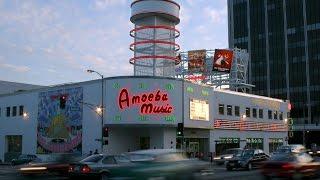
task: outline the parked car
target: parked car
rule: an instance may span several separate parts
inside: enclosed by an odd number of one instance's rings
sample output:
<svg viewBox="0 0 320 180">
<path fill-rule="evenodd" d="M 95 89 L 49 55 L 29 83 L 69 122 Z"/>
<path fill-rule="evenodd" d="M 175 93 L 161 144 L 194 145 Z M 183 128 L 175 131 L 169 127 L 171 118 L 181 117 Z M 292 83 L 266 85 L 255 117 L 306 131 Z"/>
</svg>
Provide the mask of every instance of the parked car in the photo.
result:
<svg viewBox="0 0 320 180">
<path fill-rule="evenodd" d="M 265 161 L 269 159 L 269 155 L 268 155 L 262 151 L 264 150 L 258 149 L 245 149 L 244 151 L 243 149 L 241 156 L 237 157 L 233 159 L 228 160 L 226 164 L 226 168 L 228 171 L 239 168 L 243 168 L 249 170 L 251 170 L 260 166 L 261 162 Z"/>
<path fill-rule="evenodd" d="M 219 165 L 225 164 L 224 163 L 228 160 L 234 158 L 238 157 L 236 156 L 241 156 L 241 154 L 243 150 L 244 149 L 238 148 L 230 148 L 232 149 L 228 149 L 225 151 L 220 155 L 213 158 L 215 163 Z"/>
<path fill-rule="evenodd" d="M 298 144 L 294 144 L 290 145 L 285 145 L 278 147 L 276 151 L 272 153 L 275 154 L 290 153 L 297 153 L 306 152 L 306 150 L 305 146 Z"/>
<path fill-rule="evenodd" d="M 32 162 L 39 162 L 42 160 L 35 155 L 29 154 L 22 154 L 16 159 L 12 159 L 11 164 L 13 166 L 17 165 L 26 164 Z"/>
<path fill-rule="evenodd" d="M 313 177 L 317 175 L 319 175 L 320 166 L 320 162 L 315 162 L 313 158 L 309 155 L 306 153 L 282 153 L 284 154 L 279 154 L 272 156 L 270 160 L 263 163 L 261 170 L 262 175 L 267 178 L 273 178 L 273 177 L 300 179 L 306 177 Z"/>
<path fill-rule="evenodd" d="M 44 162 L 38 163 L 30 163 L 21 167 L 19 170 L 20 174 L 25 176 L 28 175 L 37 175 L 50 176 L 52 175 L 57 176 L 55 175 L 62 176 L 67 176 L 68 172 L 69 164 L 78 161 L 76 155 L 74 154 L 54 154 L 56 155 L 51 155 L 50 159 Z"/>
<path fill-rule="evenodd" d="M 209 166 L 209 163 L 195 159 L 189 159 L 177 150 L 169 149 L 154 149 L 150 150 L 146 150 L 136 151 L 120 155 L 105 155 L 101 154 L 97 155 L 93 155 L 89 157 L 84 159 L 77 164 L 72 164 L 69 169 L 69 174 L 73 177 L 84 176 L 101 177 L 101 179 L 114 178 L 132 178 L 137 179 L 160 178 L 172 178 L 176 179 L 178 178 L 185 177 L 192 178 L 193 173 L 198 172 L 202 169 Z"/>
</svg>

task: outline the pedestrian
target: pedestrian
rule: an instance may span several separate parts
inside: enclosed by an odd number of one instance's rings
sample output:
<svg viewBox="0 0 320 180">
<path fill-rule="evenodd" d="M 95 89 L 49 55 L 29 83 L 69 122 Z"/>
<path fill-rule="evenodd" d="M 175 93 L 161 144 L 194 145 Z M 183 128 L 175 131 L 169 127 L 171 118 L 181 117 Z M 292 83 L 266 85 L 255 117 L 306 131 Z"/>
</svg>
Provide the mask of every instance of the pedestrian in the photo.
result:
<svg viewBox="0 0 320 180">
<path fill-rule="evenodd" d="M 93 153 L 90 149 L 88 156 L 91 156 Z"/>
<path fill-rule="evenodd" d="M 94 154 L 99 154 L 97 149 L 96 148 Z"/>
</svg>

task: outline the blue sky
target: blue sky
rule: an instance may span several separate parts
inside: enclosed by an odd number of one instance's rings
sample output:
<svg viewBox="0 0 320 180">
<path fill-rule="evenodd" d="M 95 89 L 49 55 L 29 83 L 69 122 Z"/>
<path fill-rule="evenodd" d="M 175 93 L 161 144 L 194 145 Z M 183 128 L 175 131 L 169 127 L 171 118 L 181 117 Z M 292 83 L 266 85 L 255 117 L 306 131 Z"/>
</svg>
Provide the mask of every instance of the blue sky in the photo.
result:
<svg viewBox="0 0 320 180">
<path fill-rule="evenodd" d="M 130 8 L 131 0 L 70 0 L 66 1 L 46 0 L 0 0 L 0 80 L 46 85 L 84 81 L 98 78 L 93 74 L 86 73 L 86 69 L 93 69 L 100 72 L 106 76 L 133 75 L 133 68 L 128 61 L 134 55 L 128 48 L 133 39 L 129 35 L 129 31 L 134 27 L 130 20 Z M 177 28 L 181 31 L 181 35 L 176 42 L 181 45 L 181 50 L 226 48 L 228 46 L 227 39 L 227 0 L 176 0 L 181 6 L 180 16 L 181 22 Z"/>
</svg>

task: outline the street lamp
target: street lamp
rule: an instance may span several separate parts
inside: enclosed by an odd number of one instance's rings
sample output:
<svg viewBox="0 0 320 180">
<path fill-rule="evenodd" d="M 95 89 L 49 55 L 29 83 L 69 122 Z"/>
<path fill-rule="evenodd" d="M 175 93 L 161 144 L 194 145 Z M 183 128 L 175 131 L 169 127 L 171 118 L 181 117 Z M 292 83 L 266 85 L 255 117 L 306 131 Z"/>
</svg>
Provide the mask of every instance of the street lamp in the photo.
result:
<svg viewBox="0 0 320 180">
<path fill-rule="evenodd" d="M 86 71 L 89 73 L 95 73 L 101 77 L 101 106 L 96 108 L 96 112 L 100 115 L 101 119 L 101 154 L 103 150 L 103 130 L 104 114 L 104 95 L 103 97 L 104 91 L 104 76 L 100 73 L 96 71 L 89 69 Z"/>
</svg>

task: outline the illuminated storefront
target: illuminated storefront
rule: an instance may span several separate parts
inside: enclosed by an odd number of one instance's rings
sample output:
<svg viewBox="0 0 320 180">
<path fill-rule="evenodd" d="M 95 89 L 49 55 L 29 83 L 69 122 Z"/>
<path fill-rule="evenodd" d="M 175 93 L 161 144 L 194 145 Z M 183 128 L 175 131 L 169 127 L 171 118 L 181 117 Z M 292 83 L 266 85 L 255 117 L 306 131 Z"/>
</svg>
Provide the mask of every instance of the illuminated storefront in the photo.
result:
<svg viewBox="0 0 320 180">
<path fill-rule="evenodd" d="M 172 78 L 127 76 L 121 77 L 105 78 L 104 83 L 106 88 L 104 93 L 105 111 L 103 125 L 108 128 L 108 136 L 103 139 L 109 143 L 103 145 L 103 152 L 113 154 L 141 149 L 168 148 L 184 148 L 192 156 L 205 156 L 209 153 L 220 153 L 226 149 L 238 147 L 246 147 L 261 148 L 270 153 L 281 141 L 285 144 L 285 140 L 287 136 L 287 126 L 284 120 L 288 111 L 288 102 L 280 100 L 230 91 L 214 90 L 210 87 Z M 87 154 L 91 150 L 97 149 L 101 152 L 101 119 L 94 108 L 100 106 L 101 98 L 101 81 L 84 82 L 39 89 L 0 96 L 0 107 L 11 107 L 17 105 L 23 105 L 28 117 L 18 116 L 20 117 L 2 116 L 0 121 L 4 122 L 0 128 L 0 145 L 7 148 L 0 149 L 0 160 L 9 152 L 5 140 L 7 135 L 17 135 L 22 136 L 21 141 L 22 146 L 21 153 L 25 153 L 45 155 L 52 153 L 62 153 L 66 152 Z M 176 135 L 178 123 L 184 123 L 184 142 Z M 277 112 L 278 118 L 268 119 L 268 111 Z M 63 109 L 59 104 L 60 96 L 66 97 Z M 277 139 L 277 145 L 273 139 Z"/>
</svg>

